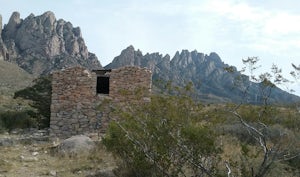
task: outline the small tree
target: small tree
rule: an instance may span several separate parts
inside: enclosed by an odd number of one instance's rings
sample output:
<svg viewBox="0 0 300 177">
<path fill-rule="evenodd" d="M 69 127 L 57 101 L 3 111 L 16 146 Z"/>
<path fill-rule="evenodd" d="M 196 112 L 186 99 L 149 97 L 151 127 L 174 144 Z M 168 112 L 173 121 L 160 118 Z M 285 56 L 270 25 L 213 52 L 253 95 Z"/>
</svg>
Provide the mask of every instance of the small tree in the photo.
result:
<svg viewBox="0 0 300 177">
<path fill-rule="evenodd" d="M 52 91 L 51 80 L 52 80 L 51 76 L 43 76 L 39 78 L 34 80 L 34 85 L 26 88 L 19 91 L 15 92 L 14 98 L 18 98 L 18 97 L 32 101 L 30 105 L 37 110 L 35 111 L 37 112 L 31 112 L 31 116 L 35 119 L 38 124 L 38 127 L 41 128 L 49 127 L 50 121 L 50 116 L 51 96 L 51 89 Z"/>
</svg>

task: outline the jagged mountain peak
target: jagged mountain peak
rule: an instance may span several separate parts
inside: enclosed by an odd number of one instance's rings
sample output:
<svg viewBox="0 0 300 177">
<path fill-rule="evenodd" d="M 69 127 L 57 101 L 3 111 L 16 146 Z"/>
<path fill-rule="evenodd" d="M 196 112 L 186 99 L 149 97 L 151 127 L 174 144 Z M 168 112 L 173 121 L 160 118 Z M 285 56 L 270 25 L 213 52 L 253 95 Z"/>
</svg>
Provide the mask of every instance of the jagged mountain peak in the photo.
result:
<svg viewBox="0 0 300 177">
<path fill-rule="evenodd" d="M 218 54 L 214 52 L 212 52 L 208 55 L 208 59 L 215 62 L 216 63 L 220 64 L 221 62 L 223 64 L 225 62 L 223 62 Z"/>
<path fill-rule="evenodd" d="M 170 58 L 171 58 L 169 54 L 166 54 L 163 58 L 170 60 Z"/>
<path fill-rule="evenodd" d="M 133 45 L 129 45 L 125 50 L 130 50 L 134 51 L 135 50 Z"/>
<path fill-rule="evenodd" d="M 40 16 L 42 16 L 50 18 L 55 18 L 55 14 L 51 11 L 47 11 Z"/>
<path fill-rule="evenodd" d="M 185 49 L 181 51 L 182 52 L 177 51 L 174 56 L 172 60 L 171 61 L 171 65 L 178 67 L 188 67 L 190 65 L 196 65 L 205 61 L 205 55 L 202 53 L 197 52 L 197 50 L 190 51 Z"/>
<path fill-rule="evenodd" d="M 14 12 L 13 12 L 9 20 L 8 24 L 12 23 L 10 24 L 14 23 L 17 24 L 21 23 L 20 14 L 20 13 L 16 11 Z"/>
<path fill-rule="evenodd" d="M 233 66 L 233 73 L 228 73 L 223 69 L 229 66 L 222 61 L 220 56 L 215 51 L 208 54 L 197 52 L 197 50 L 189 51 L 185 49 L 180 52 L 178 50 L 172 59 L 168 54 L 164 56 L 158 53 L 147 53 L 143 55 L 134 50 L 133 46 L 131 46 L 122 51 L 120 55 L 118 56 L 108 65 L 104 68 L 116 68 L 128 65 L 134 65 L 151 69 L 153 73 L 153 82 L 155 89 L 162 88 L 158 83 L 172 81 L 174 86 L 184 86 L 191 81 L 194 86 L 196 98 L 209 102 L 239 102 L 244 99 L 244 93 L 242 88 L 246 88 L 250 84 L 250 90 L 248 97 L 246 98 L 249 103 L 259 104 L 261 100 L 260 96 L 258 95 L 259 91 L 259 85 L 255 83 L 251 83 L 247 77 L 243 77 L 245 79 L 240 87 L 234 86 L 236 76 L 242 76 Z M 300 98 L 289 94 L 275 87 L 273 94 L 271 96 L 271 101 L 279 101 L 282 103 L 289 103 L 299 101 Z"/>
<path fill-rule="evenodd" d="M 73 27 L 72 23 L 64 21 L 63 19 L 56 20 L 55 13 L 48 11 L 40 15 L 36 16 L 32 14 L 21 20 L 19 12 L 14 12 L 11 17 L 7 25 L 5 25 L 2 31 L 2 39 L 0 39 L 0 58 L 17 64 L 30 73 L 37 75 L 46 74 L 54 70 L 60 69 L 72 66 L 79 65 L 92 69 L 98 69 L 102 67 L 95 54 L 89 52 L 83 38 L 79 27 Z"/>
<path fill-rule="evenodd" d="M 131 66 L 135 65 L 136 60 L 138 60 L 137 57 L 141 55 L 142 55 L 141 51 L 135 51 L 134 47 L 131 45 L 126 48 L 127 49 L 122 50 L 120 55 L 114 58 L 114 62 L 115 61 L 110 67 L 112 68 L 116 68 L 121 66 L 122 65 L 127 66 Z"/>
<path fill-rule="evenodd" d="M 129 46 L 125 49 L 121 51 L 121 55 L 128 54 L 134 54 L 135 53 L 142 54 L 142 52 L 138 49 L 139 50 L 135 50 L 135 48 L 131 45 Z"/>
<path fill-rule="evenodd" d="M 157 64 L 164 63 L 166 68 L 168 68 L 171 66 L 175 68 L 191 68 L 196 69 L 195 66 L 199 65 L 204 62 L 209 63 L 206 65 L 210 65 L 208 73 L 212 71 L 216 66 L 224 65 L 221 59 L 217 53 L 213 52 L 208 55 L 201 53 L 197 52 L 197 50 L 190 51 L 184 48 L 181 52 L 177 51 L 172 59 L 168 53 L 164 56 L 158 52 L 150 53 L 146 53 L 144 56 L 139 49 L 135 50 L 133 46 L 131 45 L 126 48 L 126 49 L 122 50 L 121 54 L 119 56 L 115 57 L 113 61 L 104 68 L 116 68 L 127 65 L 131 66 L 135 65 L 139 66 L 146 67 L 153 69 Z"/>
<path fill-rule="evenodd" d="M 21 22 L 22 20 L 20 18 L 20 13 L 18 12 L 13 12 L 10 18 L 9 17 L 9 22 L 4 26 L 4 30 L 3 32 L 4 38 L 9 38 L 14 36 L 16 32 L 16 30 Z"/>
</svg>

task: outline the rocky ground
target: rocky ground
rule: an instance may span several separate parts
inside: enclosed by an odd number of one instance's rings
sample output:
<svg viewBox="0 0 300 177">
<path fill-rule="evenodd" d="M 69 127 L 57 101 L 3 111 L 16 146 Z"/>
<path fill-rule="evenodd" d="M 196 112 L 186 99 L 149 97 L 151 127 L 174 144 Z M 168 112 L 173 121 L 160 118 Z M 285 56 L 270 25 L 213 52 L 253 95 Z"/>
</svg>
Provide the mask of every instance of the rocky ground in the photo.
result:
<svg viewBox="0 0 300 177">
<path fill-rule="evenodd" d="M 64 155 L 59 151 L 60 143 L 51 141 L 49 141 L 47 130 L 32 130 L 25 133 L 21 131 L 6 133 L 2 133 L 0 136 L 0 177 L 37 177 L 58 176 L 69 177 L 73 176 L 84 177 L 95 177 L 97 176 L 110 177 L 114 176 L 112 171 L 115 167 L 115 161 L 111 154 L 107 153 L 105 149 L 100 142 L 94 141 L 96 147 L 92 150 L 88 150 L 89 153 L 68 154 Z"/>
</svg>

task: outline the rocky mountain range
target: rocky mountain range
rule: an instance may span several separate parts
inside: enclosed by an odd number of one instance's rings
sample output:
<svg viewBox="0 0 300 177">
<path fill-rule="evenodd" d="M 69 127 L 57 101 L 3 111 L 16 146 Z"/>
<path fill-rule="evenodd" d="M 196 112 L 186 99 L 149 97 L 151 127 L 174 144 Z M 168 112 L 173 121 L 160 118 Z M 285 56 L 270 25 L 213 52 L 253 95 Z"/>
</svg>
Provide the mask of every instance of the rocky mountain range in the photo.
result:
<svg viewBox="0 0 300 177">
<path fill-rule="evenodd" d="M 55 70 L 59 70 L 65 68 L 79 65 L 91 69 L 103 69 L 95 54 L 89 52 L 83 38 L 79 27 L 75 27 L 69 22 L 67 22 L 62 19 L 57 20 L 52 12 L 48 11 L 41 15 L 37 16 L 31 14 L 23 20 L 18 12 L 14 12 L 6 25 L 2 26 L 2 19 L 0 14 L 0 59 L 17 65 L 29 73 L 36 76 L 48 74 Z M 209 102 L 238 102 L 245 99 L 248 103 L 260 103 L 262 99 L 260 92 L 260 84 L 250 82 L 248 77 L 242 75 L 233 67 L 233 73 L 228 73 L 223 69 L 230 66 L 225 64 L 217 54 L 213 52 L 208 55 L 194 51 L 183 50 L 175 54 L 172 59 L 169 54 L 164 56 L 159 53 L 146 53 L 145 55 L 139 50 L 135 50 L 132 45 L 123 50 L 119 56 L 115 57 L 113 61 L 104 68 L 108 69 L 112 69 L 124 66 L 137 66 L 150 68 L 153 73 L 153 83 L 155 91 L 165 92 L 163 84 L 171 82 L 174 87 L 186 85 L 191 82 L 195 91 L 193 96 L 199 99 Z M 283 91 L 278 88 L 272 89 L 271 101 L 285 103 L 300 101 L 300 98 Z M 243 76 L 243 81 L 238 87 L 234 85 L 237 76 Z M 247 97 L 244 96 L 244 90 L 249 86 Z"/>
<path fill-rule="evenodd" d="M 254 83 L 249 81 L 249 77 L 241 74 L 236 68 L 225 64 L 217 54 L 213 52 L 208 55 L 194 51 L 183 50 L 180 52 L 176 52 L 172 60 L 168 54 L 164 56 L 158 53 L 147 53 L 144 56 L 140 50 L 135 50 L 133 46 L 130 46 L 123 50 L 119 56 L 115 57 L 113 61 L 104 68 L 108 69 L 112 69 L 128 65 L 134 66 L 146 67 L 151 69 L 153 73 L 153 84 L 159 89 L 163 89 L 159 83 L 171 81 L 174 87 L 179 86 L 183 87 L 191 82 L 195 90 L 194 97 L 207 102 L 237 102 L 244 101 L 248 103 L 260 104 L 263 100 L 261 93 L 261 83 Z M 295 102 L 300 100 L 300 98 L 276 87 L 271 90 L 270 102 L 285 103 Z M 228 72 L 224 69 L 229 67 L 233 68 L 233 72 Z M 237 78 L 244 78 L 239 83 L 237 86 Z M 248 88 L 248 92 L 245 97 L 245 89 Z"/>
<path fill-rule="evenodd" d="M 26 19 L 21 19 L 19 12 L 14 12 L 11 16 L 8 23 L 2 28 L 2 19 L 0 15 L 0 60 L 3 60 L 15 63 L 28 72 L 35 75 L 47 74 L 54 70 L 65 68 L 72 66 L 79 65 L 92 69 L 98 69 L 102 67 L 95 54 L 89 52 L 82 37 L 80 28 L 78 27 L 74 28 L 72 24 L 61 19 L 56 20 L 54 13 L 49 11 L 39 16 L 31 14 Z"/>
</svg>

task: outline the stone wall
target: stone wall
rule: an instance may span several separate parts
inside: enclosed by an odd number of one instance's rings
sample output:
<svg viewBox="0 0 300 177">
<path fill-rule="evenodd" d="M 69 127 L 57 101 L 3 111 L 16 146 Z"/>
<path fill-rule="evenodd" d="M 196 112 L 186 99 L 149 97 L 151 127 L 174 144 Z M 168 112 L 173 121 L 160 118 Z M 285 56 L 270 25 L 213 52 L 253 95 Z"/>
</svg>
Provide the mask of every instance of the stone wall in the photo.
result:
<svg viewBox="0 0 300 177">
<path fill-rule="evenodd" d="M 127 66 L 128 67 L 124 67 L 117 69 L 113 70 L 110 74 L 110 93 L 109 95 L 116 101 L 133 101 L 137 100 L 139 96 L 147 96 L 147 93 L 151 93 L 152 74 L 149 70 L 145 68 L 141 68 L 137 67 Z"/>
<path fill-rule="evenodd" d="M 95 109 L 94 104 L 96 100 L 95 93 L 96 88 L 95 84 L 96 80 L 96 75 L 85 69 L 78 67 L 74 67 L 76 68 L 71 68 L 58 72 L 53 73 L 52 90 L 51 116 L 50 121 L 50 128 L 51 134 L 60 137 L 67 137 L 78 134 L 82 132 L 88 132 L 94 129 L 93 125 L 97 124 L 96 123 L 96 115 L 95 111 L 90 111 Z"/>
<path fill-rule="evenodd" d="M 109 94 L 97 94 L 96 90 L 97 80 L 97 74 L 81 67 L 75 67 L 53 73 L 52 88 L 51 119 L 50 117 L 50 135 L 53 137 L 66 138 L 73 135 L 82 134 L 95 133 L 100 131 L 104 133 L 110 120 L 109 112 L 110 110 L 111 104 L 126 103 L 133 101 L 138 101 L 145 100 L 151 90 L 151 81 L 152 75 L 150 70 L 144 68 L 132 67 L 125 67 L 112 70 L 105 75 L 109 77 Z M 108 103 L 107 100 L 111 100 Z"/>
<path fill-rule="evenodd" d="M 118 108 L 126 109 L 127 105 L 136 102 L 146 102 L 150 99 L 149 95 L 151 92 L 152 76 L 152 72 L 146 68 L 142 68 L 132 66 L 128 66 L 117 69 L 114 69 L 108 74 L 110 78 L 109 95 L 108 97 L 97 97 L 104 101 L 96 101 L 98 103 L 109 102 L 109 108 L 106 103 L 101 108 L 101 112 L 96 114 L 101 116 L 101 124 L 100 133 L 105 133 L 106 130 L 111 119 L 118 119 L 110 115 L 111 107 L 114 109 L 120 109 Z"/>
</svg>

